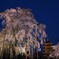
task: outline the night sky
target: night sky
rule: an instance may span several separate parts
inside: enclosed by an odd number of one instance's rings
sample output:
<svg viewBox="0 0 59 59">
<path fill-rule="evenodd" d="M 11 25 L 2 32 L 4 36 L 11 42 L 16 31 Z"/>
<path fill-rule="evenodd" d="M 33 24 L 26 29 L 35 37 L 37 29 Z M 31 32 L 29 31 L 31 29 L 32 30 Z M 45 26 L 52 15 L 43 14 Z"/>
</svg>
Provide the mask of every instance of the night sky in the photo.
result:
<svg viewBox="0 0 59 59">
<path fill-rule="evenodd" d="M 0 0 L 0 12 L 2 12 L 6 10 L 6 9 L 19 7 L 23 8 L 27 8 L 32 9 L 32 13 L 34 14 L 36 20 L 41 23 L 46 24 L 46 30 L 48 37 L 49 40 L 55 44 L 57 44 L 59 41 L 59 1 L 57 0 Z M 0 23 L 1 23 L 1 22 L 0 21 Z M 0 25 L 0 27 L 1 27 L 1 26 Z"/>
</svg>

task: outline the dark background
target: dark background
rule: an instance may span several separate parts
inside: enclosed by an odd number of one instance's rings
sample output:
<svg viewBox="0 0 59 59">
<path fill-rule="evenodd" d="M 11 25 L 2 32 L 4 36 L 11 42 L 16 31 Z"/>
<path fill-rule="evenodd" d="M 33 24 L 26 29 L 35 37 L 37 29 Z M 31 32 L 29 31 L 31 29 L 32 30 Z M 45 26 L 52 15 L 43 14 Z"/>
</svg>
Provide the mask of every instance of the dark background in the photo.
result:
<svg viewBox="0 0 59 59">
<path fill-rule="evenodd" d="M 47 31 L 48 39 L 52 42 L 54 43 L 52 44 L 57 44 L 59 41 L 59 1 L 57 0 L 0 0 L 0 12 L 2 12 L 6 10 L 6 9 L 19 7 L 23 8 L 27 8 L 32 9 L 32 13 L 34 14 L 36 20 L 41 23 L 46 24 L 46 33 Z M 1 25 L 0 27 L 1 29 Z M 1 23 L 1 22 L 0 21 L 0 23 Z"/>
</svg>

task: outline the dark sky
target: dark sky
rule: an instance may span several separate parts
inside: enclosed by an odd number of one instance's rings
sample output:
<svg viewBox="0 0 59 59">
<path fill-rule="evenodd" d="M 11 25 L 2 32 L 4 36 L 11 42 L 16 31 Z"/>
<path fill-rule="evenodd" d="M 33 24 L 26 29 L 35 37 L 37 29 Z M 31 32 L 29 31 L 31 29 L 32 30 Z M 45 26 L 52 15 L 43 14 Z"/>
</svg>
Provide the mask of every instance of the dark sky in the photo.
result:
<svg viewBox="0 0 59 59">
<path fill-rule="evenodd" d="M 39 22 L 40 22 L 44 24 L 46 24 L 46 30 L 48 37 L 49 40 L 55 44 L 58 42 L 59 42 L 59 1 L 57 0 L 0 0 L 0 12 L 2 12 L 7 9 L 10 8 L 15 8 L 20 6 L 22 8 L 28 8 L 32 9 L 33 15 L 34 13 L 35 19 Z"/>
</svg>

